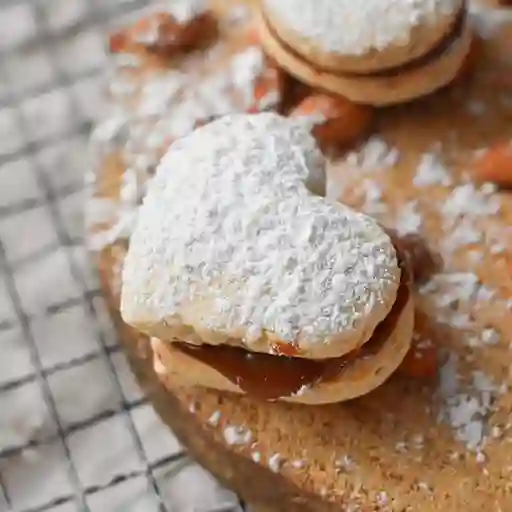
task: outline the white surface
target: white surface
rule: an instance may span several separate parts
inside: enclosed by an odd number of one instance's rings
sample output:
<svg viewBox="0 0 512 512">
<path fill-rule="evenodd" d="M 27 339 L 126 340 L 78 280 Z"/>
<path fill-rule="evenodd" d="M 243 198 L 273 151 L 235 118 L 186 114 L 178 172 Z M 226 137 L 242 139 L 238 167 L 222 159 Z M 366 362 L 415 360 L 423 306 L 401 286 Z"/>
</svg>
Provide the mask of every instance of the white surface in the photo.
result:
<svg viewBox="0 0 512 512">
<path fill-rule="evenodd" d="M 35 448 L 25 451 L 20 455 L 3 459 L 0 463 L 0 467 L 14 510 L 24 510 L 30 507 L 36 507 L 60 497 L 70 494 L 72 489 L 67 473 L 66 467 L 67 463 L 63 447 L 59 440 L 54 442 L 42 444 Z"/>
<path fill-rule="evenodd" d="M 21 512 L 43 508 L 52 512 L 179 512 L 205 512 L 216 505 L 210 482 L 199 509 L 190 501 L 203 494 L 202 481 L 187 480 L 187 493 L 181 498 L 181 484 L 169 484 L 173 473 L 162 474 L 184 461 L 180 445 L 148 405 L 140 403 L 144 398 L 120 351 L 105 304 L 98 295 L 99 281 L 81 241 L 83 237 L 82 207 L 84 174 L 88 160 L 88 126 L 104 109 L 102 69 L 105 64 L 103 27 L 118 17 L 115 8 L 140 5 L 146 0 L 39 0 L 35 2 L 9 0 L 0 4 L 0 231 L 0 485 L 0 512 Z M 166 462 L 166 458 L 178 455 L 175 462 Z M 49 208 L 48 195 L 54 200 Z M 185 459 L 186 468 L 193 463 Z"/>
<path fill-rule="evenodd" d="M 18 262 L 38 253 L 51 246 L 56 246 L 58 242 L 58 237 L 57 232 L 46 206 L 42 206 L 37 208 L 11 215 L 7 217 L 0 219 L 0 236 L 4 245 L 7 256 L 11 261 Z"/>
<path fill-rule="evenodd" d="M 69 436 L 69 445 L 72 458 L 76 466 L 80 480 L 84 486 L 106 485 L 118 475 L 143 470 L 143 464 L 138 454 L 130 430 L 122 414 L 103 420 L 88 428 L 77 431 Z"/>
<path fill-rule="evenodd" d="M 98 353 L 100 345 L 92 325 L 83 305 L 78 303 L 48 316 L 42 316 L 35 318 L 31 325 L 40 360 L 43 368 L 50 369 L 60 364 L 75 360 L 90 354 Z"/>
<path fill-rule="evenodd" d="M 87 502 L 92 512 L 103 512 L 107 510 L 115 512 L 159 512 L 159 499 L 152 487 L 148 485 L 147 480 L 142 477 L 138 477 L 100 491 L 88 497 Z"/>
<path fill-rule="evenodd" d="M 16 327 L 11 329 L 6 329 L 0 338 L 0 352 L 2 355 L 0 359 L 0 384 L 27 377 L 33 373 L 33 366 L 30 357 L 29 349 L 22 333 L 21 329 Z"/>
</svg>

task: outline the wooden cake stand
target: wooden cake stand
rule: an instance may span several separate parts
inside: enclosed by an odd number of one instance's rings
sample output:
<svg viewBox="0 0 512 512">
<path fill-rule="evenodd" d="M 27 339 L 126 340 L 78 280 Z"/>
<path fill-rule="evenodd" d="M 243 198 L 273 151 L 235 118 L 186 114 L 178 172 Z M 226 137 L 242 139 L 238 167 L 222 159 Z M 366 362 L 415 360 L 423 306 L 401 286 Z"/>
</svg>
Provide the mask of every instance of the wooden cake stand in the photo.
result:
<svg viewBox="0 0 512 512">
<path fill-rule="evenodd" d="M 168 382 L 164 373 L 156 372 L 149 341 L 121 321 L 119 313 L 119 272 L 127 244 L 120 238 L 107 241 L 93 253 L 116 328 L 134 374 L 164 422 L 173 430 L 194 458 L 259 511 L 419 511 L 509 512 L 512 508 L 512 377 L 510 372 L 512 328 L 511 232 L 512 197 L 488 184 L 481 186 L 470 180 L 484 152 L 502 140 L 512 141 L 512 25 L 500 11 L 488 10 L 478 15 L 478 29 L 484 37 L 472 79 L 412 104 L 379 111 L 373 137 L 330 160 L 329 193 L 379 218 L 382 222 L 403 232 L 418 231 L 444 256 L 445 270 L 416 292 L 419 315 L 418 335 L 438 345 L 440 367 L 437 379 L 413 380 L 398 373 L 380 388 L 362 398 L 346 403 L 314 407 L 267 402 L 204 389 L 185 389 Z M 121 205 L 127 166 L 124 142 L 117 144 L 113 136 L 98 155 L 89 207 L 96 208 L 98 202 Z M 113 226 L 108 220 L 90 224 L 91 239 Z M 152 74 L 145 69 L 143 81 Z M 495 169 L 500 169 L 499 153 Z"/>
</svg>

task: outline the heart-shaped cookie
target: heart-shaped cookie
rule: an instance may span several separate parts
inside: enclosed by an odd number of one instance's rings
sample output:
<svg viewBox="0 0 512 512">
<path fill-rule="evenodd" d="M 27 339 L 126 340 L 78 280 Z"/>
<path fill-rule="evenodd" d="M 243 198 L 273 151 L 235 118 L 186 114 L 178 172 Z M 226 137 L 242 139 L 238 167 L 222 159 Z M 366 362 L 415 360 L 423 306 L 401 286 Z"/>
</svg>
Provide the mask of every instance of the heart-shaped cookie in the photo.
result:
<svg viewBox="0 0 512 512">
<path fill-rule="evenodd" d="M 162 160 L 141 209 L 124 266 L 121 309 L 124 321 L 161 340 L 241 346 L 253 352 L 275 353 L 276 344 L 292 348 L 298 357 L 318 359 L 342 356 L 363 345 L 390 312 L 397 298 L 401 273 L 392 241 L 375 220 L 344 205 L 325 198 L 325 161 L 306 122 L 269 113 L 262 114 L 226 116 L 175 142 Z"/>
</svg>

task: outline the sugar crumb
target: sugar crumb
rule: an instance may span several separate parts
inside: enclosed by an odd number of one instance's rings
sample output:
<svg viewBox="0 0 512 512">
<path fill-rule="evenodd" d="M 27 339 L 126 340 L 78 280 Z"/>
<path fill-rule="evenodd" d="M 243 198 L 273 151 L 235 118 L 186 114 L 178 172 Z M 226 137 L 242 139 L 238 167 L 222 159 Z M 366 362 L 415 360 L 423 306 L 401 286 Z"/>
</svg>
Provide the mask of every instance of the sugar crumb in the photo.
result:
<svg viewBox="0 0 512 512">
<path fill-rule="evenodd" d="M 413 184 L 417 187 L 421 188 L 434 185 L 449 186 L 453 183 L 453 181 L 448 170 L 442 162 L 439 154 L 435 152 L 429 152 L 423 154 L 420 158 L 413 180 Z"/>
<path fill-rule="evenodd" d="M 485 454 L 479 451 L 480 452 L 477 452 L 475 459 L 478 464 L 482 464 L 486 462 L 487 458 L 486 458 Z"/>
<path fill-rule="evenodd" d="M 218 410 L 212 414 L 208 420 L 208 423 L 213 426 L 215 427 L 219 425 L 220 420 L 221 416 L 221 412 Z"/>
<path fill-rule="evenodd" d="M 268 462 L 268 466 L 272 472 L 277 473 L 280 471 L 281 466 L 282 462 L 281 456 L 279 453 L 275 453 L 269 458 Z"/>
<path fill-rule="evenodd" d="M 355 467 L 356 466 L 354 461 L 351 457 L 347 455 L 343 455 L 343 456 L 335 461 L 335 467 L 346 472 L 352 471 Z"/>
<path fill-rule="evenodd" d="M 384 491 L 381 491 L 377 493 L 376 500 L 378 505 L 383 506 L 387 505 L 389 502 L 389 498 L 388 494 Z"/>
<path fill-rule="evenodd" d="M 249 444 L 252 439 L 252 433 L 248 430 L 244 429 L 243 427 L 235 426 L 230 425 L 225 428 L 223 432 L 224 439 L 228 445 L 240 445 Z"/>
</svg>

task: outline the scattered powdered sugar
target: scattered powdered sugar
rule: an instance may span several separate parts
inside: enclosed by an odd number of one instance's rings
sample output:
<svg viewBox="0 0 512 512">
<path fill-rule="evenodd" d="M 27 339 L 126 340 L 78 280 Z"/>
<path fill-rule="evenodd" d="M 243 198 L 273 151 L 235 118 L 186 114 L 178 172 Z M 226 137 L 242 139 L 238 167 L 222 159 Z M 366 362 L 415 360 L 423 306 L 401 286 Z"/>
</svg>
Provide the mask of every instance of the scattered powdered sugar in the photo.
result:
<svg viewBox="0 0 512 512">
<path fill-rule="evenodd" d="M 400 207 L 398 214 L 395 220 L 394 227 L 400 236 L 413 233 L 417 233 L 420 231 L 422 223 L 422 217 L 418 209 L 417 201 L 413 200 Z"/>
<path fill-rule="evenodd" d="M 231 61 L 230 72 L 231 83 L 238 88 L 242 97 L 243 105 L 242 109 L 247 109 L 255 103 L 255 79 L 263 74 L 265 70 L 265 60 L 263 52 L 259 46 L 250 46 L 243 51 L 236 54 Z M 276 88 L 270 91 L 273 97 L 263 98 L 266 104 L 262 110 L 269 106 L 276 105 L 279 100 L 279 92 Z"/>
<path fill-rule="evenodd" d="M 141 116 L 159 116 L 169 108 L 173 104 L 185 85 L 187 84 L 188 80 L 185 74 L 177 70 L 169 70 L 171 71 L 155 75 L 154 78 L 142 86 L 140 97 L 137 109 Z"/>
<path fill-rule="evenodd" d="M 310 384 L 308 385 L 303 385 L 291 396 L 302 396 L 311 390 L 312 386 Z"/>
<path fill-rule="evenodd" d="M 485 463 L 487 459 L 484 453 L 479 451 L 478 451 L 476 455 L 475 459 L 478 464 L 481 464 Z"/>
<path fill-rule="evenodd" d="M 335 178 L 329 180 L 327 191 L 327 197 L 336 200 L 340 198 L 346 185 L 351 184 L 351 178 L 355 175 L 369 175 L 368 179 L 363 180 L 361 184 L 365 198 L 365 203 L 362 209 L 367 214 L 378 216 L 386 211 L 388 207 L 382 200 L 382 191 L 380 186 L 374 179 L 374 174 L 378 172 L 388 170 L 397 164 L 400 158 L 400 154 L 397 148 L 390 147 L 381 137 L 374 135 L 354 150 L 349 152 L 339 161 L 331 162 Z"/>
<path fill-rule="evenodd" d="M 221 412 L 217 410 L 212 414 L 208 420 L 208 423 L 213 426 L 215 427 L 218 426 L 221 418 Z"/>
<path fill-rule="evenodd" d="M 245 50 L 236 54 L 231 61 L 232 75 L 234 85 L 241 84 L 246 84 L 250 82 L 263 71 L 264 63 L 264 55 L 259 46 L 252 45 Z"/>
<path fill-rule="evenodd" d="M 260 452 L 256 451 L 251 453 L 251 459 L 256 463 L 260 463 L 262 457 Z"/>
<path fill-rule="evenodd" d="M 95 128 L 91 141 L 91 147 L 95 155 L 94 166 L 100 168 L 106 155 L 113 150 L 120 150 L 127 169 L 123 181 L 130 179 L 136 188 L 136 199 L 132 195 L 126 196 L 132 185 L 123 184 L 121 197 L 111 204 L 112 208 L 106 209 L 97 202 L 91 201 L 87 206 L 88 217 L 96 223 L 108 223 L 111 227 L 106 231 L 96 233 L 88 240 L 91 250 L 98 250 L 130 235 L 138 213 L 137 208 L 141 197 L 145 192 L 145 184 L 152 176 L 164 149 L 173 141 L 187 135 L 199 125 L 221 116 L 245 111 L 250 108 L 261 110 L 272 109 L 280 102 L 280 90 L 276 87 L 270 87 L 268 93 L 260 98 L 255 98 L 255 86 L 258 79 L 276 71 L 268 67 L 260 46 L 252 45 L 234 54 L 225 64 L 218 66 L 212 65 L 206 76 L 200 76 L 188 68 L 159 70 L 144 74 L 144 79 L 134 79 L 132 72 L 126 73 L 126 67 L 136 69 L 140 64 L 131 60 L 127 63 L 116 55 L 115 66 L 111 71 L 110 90 L 113 105 L 106 119 Z M 195 12 L 203 2 L 169 2 L 170 8 L 181 10 L 180 18 Z M 205 52 L 204 63 L 215 63 L 222 44 L 220 43 Z"/>
<path fill-rule="evenodd" d="M 469 302 L 473 300 L 477 295 L 480 285 L 478 277 L 473 272 L 447 272 L 434 275 L 425 285 L 420 288 L 420 294 L 429 295 L 439 309 L 450 308 L 460 301 Z"/>
<path fill-rule="evenodd" d="M 511 238 L 505 226 L 501 225 L 498 216 L 501 209 L 501 200 L 494 192 L 494 188 L 485 184 L 479 187 L 471 182 L 467 182 L 454 186 L 440 207 L 443 229 L 446 235 L 440 242 L 439 248 L 444 259 L 449 265 L 456 250 L 464 249 L 469 256 L 469 260 L 478 263 L 482 258 L 481 254 L 467 252 L 472 246 L 476 244 L 487 249 L 492 254 L 498 254 L 504 251 L 506 245 Z M 486 229 L 482 229 L 482 221 L 486 221 Z"/>
<path fill-rule="evenodd" d="M 395 450 L 399 453 L 407 453 L 408 449 L 407 448 L 407 443 L 404 441 L 398 441 L 395 446 Z"/>
<path fill-rule="evenodd" d="M 190 22 L 196 17 L 209 9 L 209 2 L 206 0 L 165 0 L 162 4 L 166 11 L 173 15 L 177 22 L 183 24 Z"/>
<path fill-rule="evenodd" d="M 481 262 L 484 253 L 499 254 L 511 246 L 510 228 L 503 225 L 499 218 L 501 200 L 492 184 L 476 185 L 470 181 L 467 175 L 457 179 L 443 161 L 440 146 L 421 156 L 413 178 L 413 185 L 419 190 L 427 190 L 431 186 L 441 191 L 439 196 L 428 196 L 428 209 L 439 213 L 441 232 L 435 244 L 442 254 L 446 270 L 433 276 L 419 291 L 435 306 L 435 320 L 451 327 L 462 347 L 467 347 L 470 352 L 462 355 L 454 349 L 441 369 L 438 396 L 442 399 L 438 419 L 450 424 L 456 438 L 476 453 L 476 459 L 481 463 L 486 460 L 482 450 L 488 438 L 493 436 L 487 421 L 493 410 L 493 402 L 503 387 L 483 371 L 476 369 L 469 374 L 461 369 L 461 364 L 466 361 L 477 361 L 477 350 L 498 345 L 501 340 L 501 333 L 491 324 L 483 328 L 477 321 L 475 314 L 481 306 L 492 300 L 497 308 L 506 307 L 506 303 L 498 298 L 496 292 L 481 282 L 472 268 Z M 422 215 L 425 202 L 420 195 L 419 200 L 410 201 L 398 207 L 393 226 L 402 234 L 418 231 L 422 226 Z M 375 172 L 382 170 L 381 160 L 386 153 L 382 141 L 372 141 L 370 148 L 364 148 L 346 158 L 357 169 L 357 165 Z M 376 186 L 373 193 L 367 193 L 363 211 L 382 210 L 382 196 Z M 395 449 L 403 454 L 411 448 L 424 446 L 419 437 L 411 442 L 398 442 Z M 467 254 L 465 268 L 453 257 L 456 253 Z"/>
<path fill-rule="evenodd" d="M 386 506 L 389 502 L 389 498 L 388 494 L 384 491 L 379 491 L 381 492 L 378 492 L 376 497 L 376 501 L 379 506 Z"/>
<path fill-rule="evenodd" d="M 343 456 L 335 461 L 335 465 L 337 469 L 347 472 L 349 472 L 355 469 L 356 465 L 354 461 L 351 457 L 347 455 L 343 455 Z"/>
<path fill-rule="evenodd" d="M 418 488 L 423 491 L 430 493 L 432 492 L 432 486 L 430 486 L 427 482 L 421 481 L 419 482 L 418 483 Z"/>
<path fill-rule="evenodd" d="M 480 338 L 482 342 L 482 344 L 492 346 L 492 345 L 496 345 L 499 343 L 500 339 L 500 335 L 496 329 L 492 328 L 485 328 L 480 334 Z"/>
<path fill-rule="evenodd" d="M 275 453 L 269 458 L 268 462 L 268 466 L 272 472 L 277 473 L 279 472 L 281 467 L 282 461 L 281 455 L 279 453 Z"/>
<path fill-rule="evenodd" d="M 413 179 L 413 184 L 417 187 L 423 187 L 431 185 L 437 185 L 448 186 L 452 184 L 452 179 L 449 172 L 443 164 L 439 155 L 433 151 L 422 155 L 416 171 L 416 173 Z"/>
<path fill-rule="evenodd" d="M 347 154 L 344 159 L 344 164 L 355 169 L 359 172 L 371 172 L 388 169 L 394 166 L 398 163 L 400 156 L 398 149 L 389 146 L 386 141 L 375 134 L 359 148 Z"/>
<path fill-rule="evenodd" d="M 383 194 L 381 186 L 375 181 L 371 179 L 364 179 L 361 184 L 361 188 L 364 195 L 364 204 L 362 207 L 362 211 L 369 215 L 373 216 L 378 219 L 382 215 L 388 212 L 388 205 L 382 201 Z"/>
<path fill-rule="evenodd" d="M 238 426 L 229 426 L 224 429 L 223 434 L 225 440 L 228 445 L 245 445 L 250 443 L 252 439 L 252 435 L 251 431 Z"/>
<path fill-rule="evenodd" d="M 478 217 L 486 217 L 495 215 L 500 211 L 501 203 L 499 197 L 493 195 L 494 190 L 489 188 L 484 184 L 479 188 L 474 183 L 468 182 L 455 187 L 453 189 L 444 202 L 442 210 L 443 219 L 447 228 L 453 227 L 456 221 L 465 216 Z"/>
<path fill-rule="evenodd" d="M 445 421 L 453 428 L 456 438 L 467 446 L 471 450 L 479 450 L 484 446 L 488 434 L 487 429 L 487 421 L 492 409 L 492 403 L 499 389 L 490 378 L 480 371 L 473 371 L 470 382 L 463 382 L 458 372 L 458 364 L 459 360 L 457 354 L 451 353 L 445 364 L 441 367 L 439 392 L 443 402 L 438 417 L 439 421 Z"/>
<path fill-rule="evenodd" d="M 150 11 L 161 13 L 167 13 L 174 19 L 177 24 L 184 26 L 194 21 L 194 19 L 210 10 L 210 6 L 208 0 L 164 0 L 157 3 Z M 161 27 L 162 20 L 158 17 L 154 17 L 148 16 L 143 31 L 139 29 L 135 36 L 137 41 L 143 44 L 154 44 L 158 42 L 162 34 Z M 175 34 L 171 32 L 167 32 L 165 37 L 171 37 Z"/>
<path fill-rule="evenodd" d="M 350 55 L 361 55 L 374 50 L 382 51 L 392 45 L 405 46 L 409 44 L 412 33 L 417 26 L 426 24 L 434 26 L 445 16 L 454 14 L 461 6 L 461 0 L 367 0 L 363 1 L 343 0 L 301 0 L 299 8 L 296 0 L 264 0 L 266 9 L 288 28 L 311 40 L 324 50 Z M 340 27 L 340 19 L 345 21 Z"/>
<path fill-rule="evenodd" d="M 503 434 L 503 430 L 501 427 L 497 426 L 493 426 L 491 430 L 491 436 L 492 438 L 497 439 L 501 438 Z"/>
<path fill-rule="evenodd" d="M 399 279 L 395 250 L 389 238 L 374 220 L 343 205 L 315 195 L 324 191 L 324 160 L 310 132 L 300 121 L 270 114 L 226 116 L 177 141 L 163 159 L 145 199 L 125 262 L 123 278 L 122 311 L 126 321 L 132 322 L 141 317 L 165 321 L 167 325 L 193 324 L 206 342 L 219 343 L 218 337 L 210 340 L 208 332 L 226 332 L 243 327 L 255 333 L 254 339 L 243 339 L 248 346 L 258 341 L 264 331 L 274 332 L 283 340 L 296 340 L 301 348 L 320 341 L 322 350 L 330 350 L 328 339 L 334 335 L 350 339 L 369 329 L 368 321 L 378 323 L 387 313 L 396 296 Z M 202 311 L 201 318 L 189 318 L 186 306 L 195 300 L 208 300 L 212 307 Z M 178 222 L 187 229 L 175 229 Z"/>
<path fill-rule="evenodd" d="M 448 257 L 456 250 L 464 246 L 475 244 L 477 244 L 483 241 L 484 235 L 481 230 L 474 225 L 473 219 L 463 218 L 459 222 L 451 231 L 449 236 L 444 238 L 441 242 L 440 247 L 442 254 Z M 451 217 L 447 220 L 451 223 Z M 445 217 L 445 223 L 447 221 Z"/>
</svg>

